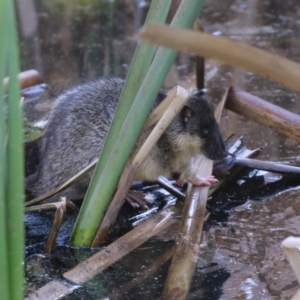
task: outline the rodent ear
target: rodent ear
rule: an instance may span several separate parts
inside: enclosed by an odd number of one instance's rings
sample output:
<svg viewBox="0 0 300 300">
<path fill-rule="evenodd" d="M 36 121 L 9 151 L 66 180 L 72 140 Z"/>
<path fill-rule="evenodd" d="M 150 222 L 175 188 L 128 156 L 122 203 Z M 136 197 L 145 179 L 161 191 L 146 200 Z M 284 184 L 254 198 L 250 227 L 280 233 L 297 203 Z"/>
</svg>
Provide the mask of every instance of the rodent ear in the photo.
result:
<svg viewBox="0 0 300 300">
<path fill-rule="evenodd" d="M 193 112 L 192 108 L 186 105 L 185 105 L 182 110 L 181 113 L 184 123 L 187 124 L 187 123 L 192 116 L 194 112 Z"/>
<path fill-rule="evenodd" d="M 197 90 L 193 95 L 194 98 L 199 99 L 199 98 L 204 101 L 207 102 L 208 102 L 208 100 L 205 93 L 203 89 L 201 90 Z"/>
</svg>

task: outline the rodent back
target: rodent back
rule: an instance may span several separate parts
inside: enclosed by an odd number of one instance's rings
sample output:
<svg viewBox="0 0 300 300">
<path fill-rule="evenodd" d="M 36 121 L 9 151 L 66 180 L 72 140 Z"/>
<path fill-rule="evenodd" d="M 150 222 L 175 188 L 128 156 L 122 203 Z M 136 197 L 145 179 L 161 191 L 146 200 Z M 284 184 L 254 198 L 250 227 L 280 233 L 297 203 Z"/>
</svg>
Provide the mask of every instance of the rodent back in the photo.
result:
<svg viewBox="0 0 300 300">
<path fill-rule="evenodd" d="M 119 78 L 108 78 L 95 80 L 72 88 L 66 91 L 57 98 L 50 115 L 49 122 L 42 140 L 40 152 L 41 161 L 37 171 L 37 180 L 33 187 L 28 188 L 36 195 L 41 194 L 56 187 L 76 174 L 97 158 L 102 148 L 117 105 L 118 99 L 122 89 L 124 81 Z"/>
</svg>

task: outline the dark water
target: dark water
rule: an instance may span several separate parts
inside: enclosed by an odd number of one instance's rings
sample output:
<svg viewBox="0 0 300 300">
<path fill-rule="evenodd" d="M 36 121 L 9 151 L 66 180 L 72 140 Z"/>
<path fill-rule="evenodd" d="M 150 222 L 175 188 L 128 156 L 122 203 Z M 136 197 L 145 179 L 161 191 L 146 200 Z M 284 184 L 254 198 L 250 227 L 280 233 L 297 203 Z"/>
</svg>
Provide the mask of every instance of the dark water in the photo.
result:
<svg viewBox="0 0 300 300">
<path fill-rule="evenodd" d="M 211 215 L 206 224 L 205 238 L 188 299 L 290 299 L 299 287 L 296 278 L 284 257 L 280 244 L 283 239 L 291 235 L 298 236 L 300 225 L 299 178 L 249 170 L 241 173 L 211 199 L 208 205 Z M 117 75 L 125 77 L 137 42 L 133 38 L 143 22 L 148 5 L 147 1 L 107 1 L 72 0 L 36 1 L 27 0 L 24 6 L 19 5 L 22 69 L 36 68 L 49 86 L 49 93 L 51 97 L 70 85 L 100 76 Z M 207 32 L 224 36 L 250 44 L 299 62 L 300 3 L 293 1 L 266 0 L 258 1 L 227 0 L 223 1 L 211 0 L 205 6 L 201 20 Z M 69 212 L 58 242 L 59 246 L 51 256 L 39 257 L 36 253 L 41 253 L 52 218 L 52 214 L 43 214 L 43 219 L 37 214 L 26 215 L 27 238 L 27 291 L 37 288 L 62 274 L 90 255 L 89 251 L 76 251 L 65 246 L 76 213 Z M 293 112 L 300 113 L 299 94 L 251 73 L 211 60 L 206 60 L 206 83 L 209 97 L 214 103 L 218 102 L 229 85 L 234 85 Z M 160 254 L 171 245 L 170 241 L 155 240 L 147 243 L 97 276 L 65 299 L 100 299 L 118 289 L 126 282 L 135 280 L 143 269 L 147 269 Z M 264 147 L 259 159 L 299 163 L 299 145 L 296 141 L 226 110 L 222 121 L 222 130 L 226 138 L 234 133 L 236 137 L 243 136 L 245 145 L 250 148 Z M 169 264 L 165 264 L 158 270 L 117 299 L 154 299 L 160 297 Z M 194 57 L 182 53 L 178 58 L 165 83 L 165 88 L 179 83 L 186 87 L 195 82 L 194 67 Z M 120 223 L 126 228 L 126 222 Z"/>
</svg>

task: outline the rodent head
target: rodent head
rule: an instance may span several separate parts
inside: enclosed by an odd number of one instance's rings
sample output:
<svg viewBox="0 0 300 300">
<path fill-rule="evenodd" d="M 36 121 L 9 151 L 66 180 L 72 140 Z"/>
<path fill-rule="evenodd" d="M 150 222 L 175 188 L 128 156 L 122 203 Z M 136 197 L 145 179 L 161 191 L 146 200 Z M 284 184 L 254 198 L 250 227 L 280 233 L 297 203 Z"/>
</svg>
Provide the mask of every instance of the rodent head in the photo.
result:
<svg viewBox="0 0 300 300">
<path fill-rule="evenodd" d="M 207 100 L 202 91 L 198 91 L 193 93 L 184 107 L 181 112 L 182 121 L 184 122 L 185 131 L 196 138 L 200 138 L 201 143 L 201 147 L 200 151 L 203 155 L 212 160 L 221 160 L 227 156 L 227 152 L 220 130 L 219 126 L 216 121 L 213 110 L 209 104 Z"/>
</svg>

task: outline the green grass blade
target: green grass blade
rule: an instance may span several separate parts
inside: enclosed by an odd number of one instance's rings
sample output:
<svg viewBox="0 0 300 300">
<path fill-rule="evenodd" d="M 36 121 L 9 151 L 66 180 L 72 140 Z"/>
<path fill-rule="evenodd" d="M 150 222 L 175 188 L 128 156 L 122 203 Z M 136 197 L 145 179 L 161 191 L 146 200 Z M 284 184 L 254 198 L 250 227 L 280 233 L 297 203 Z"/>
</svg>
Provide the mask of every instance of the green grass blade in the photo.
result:
<svg viewBox="0 0 300 300">
<path fill-rule="evenodd" d="M 14 2 L 11 0 L 6 0 L 7 5 L 6 10 L 7 50 L 9 50 L 8 64 L 9 78 L 10 76 L 9 85 L 8 118 L 8 136 L 6 156 L 7 158 L 7 175 L 6 198 L 6 215 L 8 251 L 10 299 L 14 300 L 23 299 L 23 257 L 24 235 L 23 212 L 24 182 L 23 143 L 22 120 L 20 105 L 20 100 L 19 83 L 17 77 L 19 70 L 19 59 Z"/>
<path fill-rule="evenodd" d="M 98 179 L 103 172 L 114 145 L 118 138 L 118 136 L 132 103 L 145 76 L 151 63 L 157 47 L 153 45 L 144 45 L 139 45 L 134 54 L 124 87 L 121 94 L 119 104 L 117 109 L 107 138 L 87 194 L 76 223 L 71 239 L 74 245 L 87 245 L 86 241 L 82 239 L 82 234 L 78 231 L 86 221 L 93 224 L 92 227 L 97 229 L 99 222 L 99 216 L 103 215 L 105 210 L 108 205 L 110 199 L 106 197 L 106 201 L 98 201 L 99 190 Z M 153 0 L 150 7 L 145 23 L 151 22 L 164 23 L 166 18 L 172 1 L 168 0 L 163 1 L 157 0 Z"/>
<path fill-rule="evenodd" d="M 3 0 L 0 0 L 0 81 L 0 146 L 0 279 L 0 294 L 3 299 L 10 299 L 9 294 L 9 290 L 7 254 L 6 224 L 5 195 L 6 168 L 5 145 L 6 127 L 4 117 L 3 83 L 5 60 L 5 33 L 4 24 L 6 23 L 5 16 L 5 4 Z"/>
<path fill-rule="evenodd" d="M 104 212 L 103 206 L 108 204 L 117 186 L 118 180 L 140 131 L 145 120 L 168 72 L 177 54 L 177 51 L 160 47 L 154 59 L 140 89 L 136 96 L 134 101 L 118 136 L 117 141 L 106 160 L 106 164 L 101 173 L 98 173 L 97 184 L 93 187 L 93 191 L 90 190 L 89 201 L 84 201 L 84 207 L 77 221 L 75 229 L 71 240 L 74 246 L 90 246 L 97 230 L 98 224 L 103 217 Z M 175 26 L 186 28 L 191 27 L 204 5 L 204 1 L 183 0 L 171 24 Z"/>
</svg>

